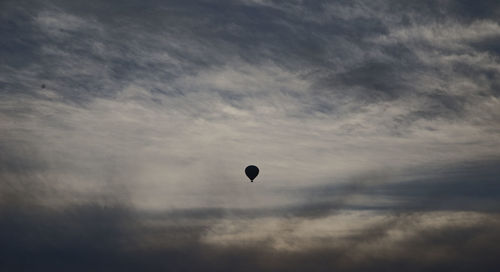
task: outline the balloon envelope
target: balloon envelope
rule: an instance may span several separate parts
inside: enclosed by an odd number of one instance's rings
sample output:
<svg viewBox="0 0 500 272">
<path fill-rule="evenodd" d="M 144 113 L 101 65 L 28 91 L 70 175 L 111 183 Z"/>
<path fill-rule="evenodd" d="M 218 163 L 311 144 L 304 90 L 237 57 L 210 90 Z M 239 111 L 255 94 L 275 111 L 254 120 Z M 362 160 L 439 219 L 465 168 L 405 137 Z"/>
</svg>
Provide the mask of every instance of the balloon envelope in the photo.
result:
<svg viewBox="0 0 500 272">
<path fill-rule="evenodd" d="M 253 165 L 250 165 L 245 168 L 245 172 L 248 178 L 253 182 L 253 181 L 257 176 L 259 173 L 259 168 Z"/>
</svg>

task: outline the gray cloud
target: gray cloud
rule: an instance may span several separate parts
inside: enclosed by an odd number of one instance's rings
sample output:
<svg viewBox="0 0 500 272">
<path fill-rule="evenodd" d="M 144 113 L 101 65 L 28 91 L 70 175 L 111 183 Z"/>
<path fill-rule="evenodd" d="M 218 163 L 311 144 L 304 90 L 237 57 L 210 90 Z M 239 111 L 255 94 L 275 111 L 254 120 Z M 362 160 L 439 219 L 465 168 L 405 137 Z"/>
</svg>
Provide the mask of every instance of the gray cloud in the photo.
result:
<svg viewBox="0 0 500 272">
<path fill-rule="evenodd" d="M 167 269 L 191 270 L 202 269 L 210 271 L 228 270 L 245 271 L 252 269 L 267 271 L 289 271 L 341 269 L 347 271 L 362 271 L 368 268 L 378 271 L 391 270 L 403 267 L 411 271 L 419 271 L 427 269 L 449 269 L 463 271 L 473 268 L 491 272 L 497 265 L 498 217 L 466 213 L 440 214 L 402 213 L 398 215 L 367 220 L 365 214 L 350 219 L 368 221 L 368 227 L 355 228 L 346 233 L 341 231 L 341 221 L 327 221 L 337 233 L 323 233 L 329 228 L 320 221 L 299 221 L 292 219 L 277 225 L 267 220 L 255 222 L 244 222 L 233 225 L 220 224 L 212 220 L 187 220 L 156 217 L 133 211 L 122 204 L 109 202 L 105 205 L 88 204 L 76 206 L 67 206 L 62 210 L 42 208 L 30 205 L 24 206 L 15 205 L 8 209 L 2 206 L 2 218 L 0 222 L 2 247 L 2 269 L 10 270 L 35 269 L 42 271 L 61 271 L 69 269 L 79 271 L 94 269 L 105 271 L 126 271 L 140 269 L 151 271 Z M 349 219 L 347 215 L 340 216 L 339 220 Z"/>
<path fill-rule="evenodd" d="M 54 1 L 3 1 L 0 5 L 0 202 L 3 267 L 8 270 L 34 269 L 45 270 L 202 270 L 319 271 L 410 270 L 491 270 L 498 265 L 494 257 L 498 252 L 498 170 L 500 121 L 498 45 L 500 29 L 497 4 L 493 1 L 347 1 L 114 1 L 81 3 Z M 247 164 L 257 164 L 262 171 L 255 184 L 246 184 L 242 171 Z"/>
</svg>

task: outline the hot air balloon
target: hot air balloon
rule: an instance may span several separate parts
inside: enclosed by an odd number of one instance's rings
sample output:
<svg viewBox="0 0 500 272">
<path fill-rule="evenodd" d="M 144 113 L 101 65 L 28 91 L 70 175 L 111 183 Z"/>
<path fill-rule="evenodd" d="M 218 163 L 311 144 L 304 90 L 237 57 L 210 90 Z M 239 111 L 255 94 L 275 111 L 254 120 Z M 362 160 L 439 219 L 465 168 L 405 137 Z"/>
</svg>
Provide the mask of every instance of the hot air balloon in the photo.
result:
<svg viewBox="0 0 500 272">
<path fill-rule="evenodd" d="M 250 179 L 252 183 L 253 181 L 257 176 L 259 173 L 259 168 L 254 165 L 250 165 L 245 168 L 245 173 L 249 179 Z"/>
</svg>

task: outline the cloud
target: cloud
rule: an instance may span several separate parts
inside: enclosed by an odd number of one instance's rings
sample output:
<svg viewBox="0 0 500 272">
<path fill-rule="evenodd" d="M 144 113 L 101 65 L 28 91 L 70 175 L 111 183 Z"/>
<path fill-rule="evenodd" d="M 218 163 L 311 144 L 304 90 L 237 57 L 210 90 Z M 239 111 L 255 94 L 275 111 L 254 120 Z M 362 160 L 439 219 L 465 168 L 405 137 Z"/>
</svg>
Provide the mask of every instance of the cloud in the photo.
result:
<svg viewBox="0 0 500 272">
<path fill-rule="evenodd" d="M 194 270 L 203 268 L 208 271 L 228 270 L 243 271 L 250 269 L 259 269 L 263 271 L 301 271 L 305 269 L 341 269 L 347 271 L 362 271 L 369 267 L 375 271 L 404 267 L 411 271 L 441 267 L 458 270 L 477 268 L 488 271 L 498 265 L 496 244 L 498 240 L 498 218 L 486 214 L 465 212 L 425 213 L 405 213 L 391 216 L 371 214 L 364 212 L 345 213 L 313 220 L 299 220 L 291 218 L 280 218 L 249 220 L 195 220 L 178 216 L 175 220 L 136 212 L 122 203 L 108 203 L 99 205 L 88 204 L 48 210 L 39 207 L 14 205 L 8 209 L 2 208 L 1 235 L 3 260 L 1 267 L 8 270 L 29 269 L 35 268 L 41 271 L 60 271 L 69 269 L 79 271 L 95 268 L 110 271 L 178 269 Z"/>
<path fill-rule="evenodd" d="M 307 270 L 410 270 L 491 270 L 496 263 L 498 217 L 498 157 L 500 108 L 498 96 L 498 6 L 492 2 L 445 1 L 412 3 L 397 1 L 347 2 L 283 1 L 118 1 L 74 3 L 53 0 L 38 4 L 31 1 L 3 1 L 1 10 L 0 77 L 0 200 L 3 256 L 9 256 L 5 269 L 87 270 L 91 267 L 103 270 L 240 270 L 282 271 Z M 259 165 L 261 172 L 255 183 L 247 183 L 242 171 L 247 164 Z"/>
</svg>

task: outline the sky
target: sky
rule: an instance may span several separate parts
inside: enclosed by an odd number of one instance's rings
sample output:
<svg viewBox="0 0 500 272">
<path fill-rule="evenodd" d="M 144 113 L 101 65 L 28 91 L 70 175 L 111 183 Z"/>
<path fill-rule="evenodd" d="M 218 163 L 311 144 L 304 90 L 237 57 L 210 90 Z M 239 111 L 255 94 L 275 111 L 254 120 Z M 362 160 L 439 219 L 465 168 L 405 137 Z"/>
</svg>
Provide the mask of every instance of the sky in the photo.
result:
<svg viewBox="0 0 500 272">
<path fill-rule="evenodd" d="M 42 1 L 6 0 L 0 1 L 0 262 L 1 271 L 429 271 L 493 271 L 500 266 L 500 7 L 499 1 L 447 0 L 400 1 L 216 0 L 181 1 L 133 0 Z M 252 163 L 261 169 L 253 184 L 244 176 L 244 168 Z"/>
</svg>

